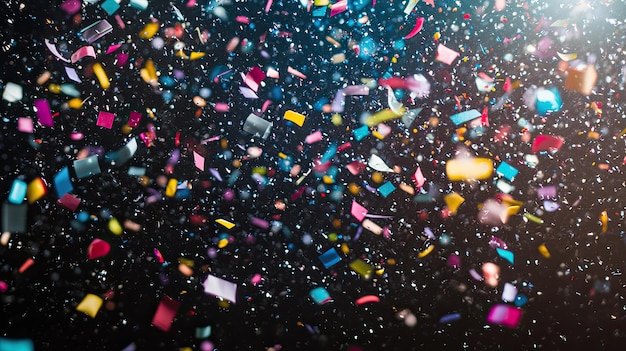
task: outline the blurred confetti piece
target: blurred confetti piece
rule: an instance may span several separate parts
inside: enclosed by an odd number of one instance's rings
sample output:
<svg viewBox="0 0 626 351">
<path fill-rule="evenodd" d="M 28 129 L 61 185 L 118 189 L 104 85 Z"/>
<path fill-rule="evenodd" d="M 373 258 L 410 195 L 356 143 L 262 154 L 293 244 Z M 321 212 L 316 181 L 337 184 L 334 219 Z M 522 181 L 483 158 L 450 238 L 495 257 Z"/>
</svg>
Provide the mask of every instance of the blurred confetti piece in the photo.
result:
<svg viewBox="0 0 626 351">
<path fill-rule="evenodd" d="M 91 294 L 87 294 L 79 304 L 77 305 L 76 310 L 83 313 L 88 314 L 91 318 L 95 318 L 103 303 L 103 299 L 97 295 Z"/>
<path fill-rule="evenodd" d="M 35 262 L 32 258 L 28 258 L 20 267 L 18 270 L 19 273 L 23 273 L 24 272 L 34 264 Z"/>
<path fill-rule="evenodd" d="M 225 280 L 212 275 L 209 275 L 203 284 L 204 286 L 204 292 L 230 301 L 234 303 L 236 302 L 237 284 Z"/>
<path fill-rule="evenodd" d="M 564 143 L 564 139 L 558 136 L 546 135 L 539 135 L 534 138 L 532 145 L 532 152 L 535 153 L 543 151 L 548 151 L 559 150 Z"/>
<path fill-rule="evenodd" d="M 440 62 L 444 63 L 450 66 L 459 55 L 459 53 L 447 47 L 442 44 L 439 44 L 437 48 L 436 56 L 436 60 Z"/>
<path fill-rule="evenodd" d="M 110 82 L 108 77 L 103 67 L 100 63 L 94 63 L 92 67 L 93 71 L 96 76 L 101 87 L 106 90 L 110 87 Z"/>
<path fill-rule="evenodd" d="M 492 324 L 500 325 L 511 328 L 516 328 L 521 320 L 522 314 L 522 310 L 514 307 L 502 304 L 497 304 L 492 307 L 489 312 L 487 317 L 487 321 Z"/>
<path fill-rule="evenodd" d="M 180 302 L 176 301 L 169 297 L 170 296 L 165 295 L 161 300 L 154 315 L 151 324 L 167 333 L 170 329 L 173 321 L 180 306 Z"/>
<path fill-rule="evenodd" d="M 355 302 L 357 306 L 362 305 L 368 303 L 375 303 L 380 302 L 380 298 L 378 296 L 374 295 L 366 295 L 357 299 Z"/>
<path fill-rule="evenodd" d="M 480 158 L 470 157 L 468 158 L 460 157 L 446 161 L 446 172 L 447 176 L 450 181 L 483 180 L 489 178 L 493 171 L 493 162 L 487 158 Z"/>
<path fill-rule="evenodd" d="M 159 30 L 159 26 L 160 26 L 159 22 L 153 22 L 145 25 L 143 29 L 138 34 L 141 39 L 149 39 L 153 37 L 157 32 Z"/>
<path fill-rule="evenodd" d="M 551 255 L 546 245 L 545 244 L 541 244 L 538 248 L 539 251 L 541 255 L 545 258 L 549 259 L 551 256 Z"/>
<path fill-rule="evenodd" d="M 35 351 L 35 349 L 33 341 L 29 339 L 14 339 L 10 338 L 0 337 L 0 351 Z"/>
<path fill-rule="evenodd" d="M 103 240 L 99 239 L 94 239 L 90 244 L 87 251 L 88 255 L 88 258 L 91 260 L 99 258 L 105 256 L 110 252 L 110 248 L 111 248 L 109 243 Z"/>
<path fill-rule="evenodd" d="M 484 278 L 486 284 L 491 287 L 497 287 L 500 277 L 500 267 L 492 262 L 487 262 L 482 265 L 482 271 Z"/>
</svg>

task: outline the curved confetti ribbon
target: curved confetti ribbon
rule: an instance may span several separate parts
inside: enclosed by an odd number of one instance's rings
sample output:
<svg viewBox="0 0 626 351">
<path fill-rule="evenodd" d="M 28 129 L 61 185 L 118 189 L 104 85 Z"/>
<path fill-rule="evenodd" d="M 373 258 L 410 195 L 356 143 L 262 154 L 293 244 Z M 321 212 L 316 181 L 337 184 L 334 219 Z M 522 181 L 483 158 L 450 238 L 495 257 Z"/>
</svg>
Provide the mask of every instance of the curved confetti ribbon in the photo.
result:
<svg viewBox="0 0 626 351">
<path fill-rule="evenodd" d="M 416 23 L 414 27 L 411 32 L 404 37 L 404 39 L 409 39 L 413 37 L 420 32 L 420 31 L 423 27 L 424 21 L 426 20 L 422 17 L 420 17 L 416 19 Z"/>
<path fill-rule="evenodd" d="M 375 303 L 380 301 L 379 297 L 374 295 L 365 295 L 367 296 L 360 297 L 360 298 L 356 300 L 356 305 L 361 305 L 367 303 Z"/>
</svg>

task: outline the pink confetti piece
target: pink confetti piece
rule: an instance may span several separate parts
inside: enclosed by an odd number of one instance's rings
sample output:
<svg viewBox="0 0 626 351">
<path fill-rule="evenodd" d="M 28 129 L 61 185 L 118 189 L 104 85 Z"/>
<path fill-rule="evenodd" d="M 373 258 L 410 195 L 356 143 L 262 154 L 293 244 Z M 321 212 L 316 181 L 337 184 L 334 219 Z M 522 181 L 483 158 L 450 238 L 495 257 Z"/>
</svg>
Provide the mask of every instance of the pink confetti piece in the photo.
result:
<svg viewBox="0 0 626 351">
<path fill-rule="evenodd" d="M 201 155 L 194 151 L 193 153 L 194 163 L 196 167 L 202 171 L 206 170 L 205 169 L 205 158 Z"/>
<path fill-rule="evenodd" d="M 416 19 L 416 23 L 414 27 L 411 32 L 404 37 L 404 39 L 409 39 L 413 37 L 420 32 L 423 27 L 424 21 L 425 19 L 422 17 L 420 17 Z"/>
<path fill-rule="evenodd" d="M 444 63 L 450 66 L 459 55 L 459 53 L 441 44 L 439 44 L 437 48 L 436 59 L 438 61 Z"/>
<path fill-rule="evenodd" d="M 273 102 L 269 99 L 265 101 L 261 109 L 261 113 L 264 113 Z"/>
<path fill-rule="evenodd" d="M 165 295 L 161 300 L 153 317 L 152 321 L 152 325 L 166 332 L 170 330 L 173 321 L 180 306 L 180 302 L 173 300 L 169 296 Z"/>
<path fill-rule="evenodd" d="M 50 108 L 49 102 L 44 99 L 38 99 L 34 101 L 34 105 L 37 111 L 36 113 L 39 121 L 42 126 L 52 127 L 54 126 L 54 122 Z"/>
<path fill-rule="evenodd" d="M 106 54 L 109 54 L 114 52 L 119 49 L 122 45 L 121 43 L 117 43 L 119 44 L 114 44 L 109 46 L 106 51 Z"/>
<path fill-rule="evenodd" d="M 351 215 L 355 217 L 359 222 L 363 222 L 363 221 L 368 213 L 368 210 L 364 207 L 355 201 L 353 200 L 351 208 Z"/>
<path fill-rule="evenodd" d="M 418 190 L 422 188 L 425 182 L 425 178 L 422 172 L 420 167 L 417 167 L 417 168 L 412 178 L 416 184 L 416 187 Z"/>
<path fill-rule="evenodd" d="M 255 286 L 262 282 L 262 277 L 261 275 L 257 273 L 251 278 L 250 282 Z"/>
<path fill-rule="evenodd" d="M 72 211 L 76 211 L 82 200 L 79 198 L 71 194 L 67 193 L 57 200 L 57 204 L 67 209 Z"/>
<path fill-rule="evenodd" d="M 321 141 L 323 139 L 323 135 L 322 134 L 319 130 L 312 133 L 305 138 L 305 142 L 308 144 L 313 144 L 313 143 Z"/>
<path fill-rule="evenodd" d="M 356 300 L 356 305 L 362 305 L 368 303 L 375 303 L 380 302 L 380 298 L 378 296 L 372 295 L 367 295 L 362 297 L 361 297 Z"/>
<path fill-rule="evenodd" d="M 119 67 L 123 67 L 127 62 L 129 58 L 129 55 L 126 53 L 118 53 L 116 59 L 116 65 Z"/>
<path fill-rule="evenodd" d="M 270 227 L 270 223 L 267 221 L 263 219 L 256 217 L 251 217 L 250 220 L 251 224 L 252 224 L 263 229 L 267 229 Z"/>
<path fill-rule="evenodd" d="M 248 24 L 250 23 L 250 19 L 246 16 L 242 16 L 240 15 L 241 16 L 236 16 L 235 20 L 240 23 Z"/>
<path fill-rule="evenodd" d="M 289 73 L 302 79 L 306 79 L 308 77 L 299 71 L 295 69 L 290 66 L 288 66 L 288 73 Z"/>
<path fill-rule="evenodd" d="M 75 63 L 83 58 L 87 56 L 95 58 L 96 54 L 94 48 L 91 46 L 83 46 L 74 52 L 71 56 L 71 63 Z"/>
<path fill-rule="evenodd" d="M 331 8 L 330 17 L 332 17 L 336 15 L 346 11 L 347 9 L 347 0 L 341 0 L 336 3 L 331 5 Z"/>
<path fill-rule="evenodd" d="M 257 92 L 260 84 L 266 77 L 265 73 L 264 73 L 259 67 L 255 66 L 245 75 L 244 79 L 244 83 L 251 89 L 255 92 Z"/>
<path fill-rule="evenodd" d="M 224 113 L 229 111 L 230 109 L 228 104 L 227 103 L 219 102 L 217 103 L 215 103 L 212 105 L 214 110 L 217 112 L 219 112 Z"/>
<path fill-rule="evenodd" d="M 66 0 L 61 4 L 60 8 L 64 11 L 70 16 L 78 12 L 81 8 L 81 1 L 79 0 Z"/>
<path fill-rule="evenodd" d="M 118 25 L 121 29 L 125 29 L 125 24 L 120 15 L 116 13 L 115 18 Z"/>
<path fill-rule="evenodd" d="M 556 136 L 546 135 L 538 135 L 533 141 L 532 148 L 532 152 L 535 153 L 543 151 L 559 150 L 564 143 L 564 139 L 560 137 Z"/>
<path fill-rule="evenodd" d="M 129 127 L 135 128 L 138 126 L 142 118 L 142 114 L 138 112 L 134 111 L 131 111 L 130 114 L 129 119 L 127 123 Z"/>
<path fill-rule="evenodd" d="M 365 170 L 367 166 L 363 163 L 359 161 L 354 161 L 352 162 L 346 166 L 350 173 L 354 175 L 358 175 L 359 174 Z"/>
<path fill-rule="evenodd" d="M 511 328 L 515 328 L 518 326 L 522 316 L 522 310 L 508 305 L 502 304 L 497 304 L 492 307 L 489 312 L 486 320 L 490 323 L 500 325 Z"/>
<path fill-rule="evenodd" d="M 34 129 L 34 125 L 32 119 L 27 117 L 18 117 L 17 127 L 20 132 L 29 133 L 33 133 Z"/>
<path fill-rule="evenodd" d="M 105 256 L 109 253 L 111 248 L 109 243 L 103 240 L 99 239 L 94 239 L 90 244 L 87 251 L 89 260 L 96 259 Z"/>
<path fill-rule="evenodd" d="M 354 96 L 365 96 L 369 95 L 370 91 L 369 87 L 365 85 L 352 85 L 344 88 L 340 91 L 345 95 Z"/>
<path fill-rule="evenodd" d="M 278 71 L 272 68 L 268 68 L 266 75 L 271 78 L 278 79 L 280 78 L 280 75 Z"/>
<path fill-rule="evenodd" d="M 47 47 L 51 52 L 54 55 L 59 59 L 64 62 L 70 63 L 71 62 L 70 60 L 65 58 L 60 54 L 56 48 L 57 47 L 53 44 L 47 39 L 45 39 L 45 43 Z"/>
<path fill-rule="evenodd" d="M 111 129 L 115 118 L 115 114 L 108 112 L 100 111 L 98 115 L 98 117 L 96 125 L 102 127 L 109 129 Z"/>
<path fill-rule="evenodd" d="M 268 0 L 266 4 L 265 9 L 264 8 L 265 13 L 268 13 L 272 5 L 273 1 L 274 0 Z"/>
<path fill-rule="evenodd" d="M 424 0 L 424 2 L 432 6 L 433 7 L 435 7 L 434 2 L 434 0 Z"/>
</svg>

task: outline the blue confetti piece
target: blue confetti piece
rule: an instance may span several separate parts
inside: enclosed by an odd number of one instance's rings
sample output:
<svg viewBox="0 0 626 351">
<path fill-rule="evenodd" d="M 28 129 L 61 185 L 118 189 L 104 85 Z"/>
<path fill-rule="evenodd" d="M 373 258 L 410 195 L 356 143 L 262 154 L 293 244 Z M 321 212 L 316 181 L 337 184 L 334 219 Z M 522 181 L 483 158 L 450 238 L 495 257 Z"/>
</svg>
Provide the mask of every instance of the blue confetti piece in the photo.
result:
<svg viewBox="0 0 626 351">
<path fill-rule="evenodd" d="M 120 5 L 114 0 L 105 0 L 100 6 L 109 16 L 114 14 L 120 7 Z"/>
<path fill-rule="evenodd" d="M 528 301 L 528 299 L 524 294 L 518 293 L 516 297 L 515 298 L 514 303 L 516 307 L 521 307 L 525 305 Z"/>
<path fill-rule="evenodd" d="M 455 125 L 459 125 L 480 117 L 482 114 L 478 110 L 474 109 L 466 111 L 465 111 L 451 116 L 450 118 Z"/>
<path fill-rule="evenodd" d="M 385 183 L 378 188 L 378 192 L 385 198 L 391 194 L 397 188 L 389 181 Z"/>
<path fill-rule="evenodd" d="M 31 339 L 16 339 L 0 338 L 0 351 L 35 351 L 34 344 Z"/>
<path fill-rule="evenodd" d="M 496 252 L 497 252 L 499 256 L 503 258 L 512 264 L 514 264 L 514 256 L 513 252 L 499 248 L 496 248 Z"/>
<path fill-rule="evenodd" d="M 369 127 L 366 125 L 365 125 L 353 130 L 353 132 L 354 136 L 357 141 L 360 141 L 369 135 L 370 133 Z"/>
<path fill-rule="evenodd" d="M 341 261 L 341 258 L 337 252 L 335 248 L 331 248 L 319 256 L 320 261 L 322 262 L 325 268 L 329 268 Z"/>
<path fill-rule="evenodd" d="M 318 287 L 310 291 L 310 295 L 313 300 L 318 304 L 324 304 L 330 301 L 331 299 L 330 295 L 326 289 L 322 287 Z"/>
<path fill-rule="evenodd" d="M 15 179 L 12 184 L 8 199 L 9 202 L 16 205 L 20 205 L 22 203 L 27 192 L 27 185 L 23 180 Z"/>
<path fill-rule="evenodd" d="M 514 177 L 518 174 L 519 171 L 516 168 L 505 162 L 502 162 L 498 167 L 496 170 L 497 173 L 505 178 L 510 181 L 512 181 Z"/>
<path fill-rule="evenodd" d="M 73 191 L 73 186 L 70 178 L 69 171 L 68 167 L 65 167 L 59 171 L 54 177 L 54 186 L 56 190 L 57 194 L 59 198 L 65 194 Z"/>
</svg>

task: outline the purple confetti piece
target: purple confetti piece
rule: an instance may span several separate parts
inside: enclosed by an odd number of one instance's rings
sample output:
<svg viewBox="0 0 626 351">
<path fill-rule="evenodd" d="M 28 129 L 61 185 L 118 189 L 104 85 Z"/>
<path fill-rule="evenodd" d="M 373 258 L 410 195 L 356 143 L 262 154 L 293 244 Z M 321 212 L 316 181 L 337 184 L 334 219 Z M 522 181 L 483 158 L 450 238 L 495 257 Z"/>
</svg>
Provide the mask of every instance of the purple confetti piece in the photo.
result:
<svg viewBox="0 0 626 351">
<path fill-rule="evenodd" d="M 53 127 L 54 123 L 49 103 L 46 99 L 38 99 L 34 101 L 34 105 L 37 110 L 36 114 L 41 125 L 49 127 Z"/>
</svg>

